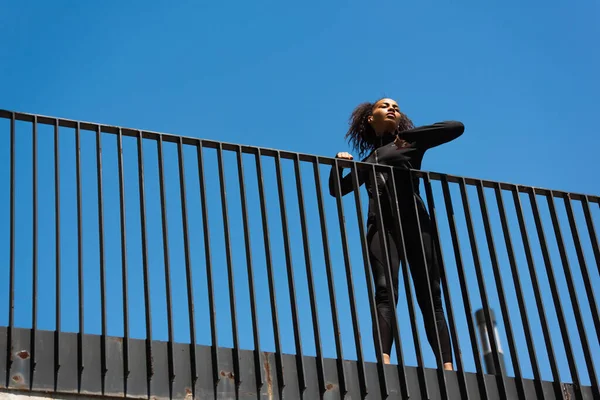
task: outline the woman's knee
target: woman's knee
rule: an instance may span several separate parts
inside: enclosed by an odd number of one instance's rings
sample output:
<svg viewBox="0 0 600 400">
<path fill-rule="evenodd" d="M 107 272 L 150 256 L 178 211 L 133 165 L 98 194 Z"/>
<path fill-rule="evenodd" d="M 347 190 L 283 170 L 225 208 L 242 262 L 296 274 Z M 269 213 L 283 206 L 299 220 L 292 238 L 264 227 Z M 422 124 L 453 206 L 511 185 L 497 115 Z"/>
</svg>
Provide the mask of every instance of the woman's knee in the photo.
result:
<svg viewBox="0 0 600 400">
<path fill-rule="evenodd" d="M 376 289 L 375 298 L 377 303 L 388 303 L 390 298 L 388 290 L 386 286 L 378 286 Z"/>
<path fill-rule="evenodd" d="M 387 285 L 383 284 L 381 285 L 376 285 L 375 297 L 377 305 L 378 304 L 383 304 L 381 303 L 389 304 L 390 302 L 391 294 L 389 290 L 388 289 Z M 396 304 L 398 301 L 398 288 L 396 287 L 393 291 L 394 299 Z"/>
<path fill-rule="evenodd" d="M 443 302 L 439 285 L 432 284 L 429 292 L 426 286 L 421 287 L 417 294 L 417 300 L 420 307 L 424 312 L 430 313 L 430 308 L 431 304 L 435 313 L 443 312 Z M 428 296 L 431 295 L 431 297 Z"/>
<path fill-rule="evenodd" d="M 430 284 L 432 296 L 434 300 L 439 299 L 441 302 L 441 286 L 439 277 L 438 277 L 432 276 L 434 277 L 430 277 Z"/>
</svg>

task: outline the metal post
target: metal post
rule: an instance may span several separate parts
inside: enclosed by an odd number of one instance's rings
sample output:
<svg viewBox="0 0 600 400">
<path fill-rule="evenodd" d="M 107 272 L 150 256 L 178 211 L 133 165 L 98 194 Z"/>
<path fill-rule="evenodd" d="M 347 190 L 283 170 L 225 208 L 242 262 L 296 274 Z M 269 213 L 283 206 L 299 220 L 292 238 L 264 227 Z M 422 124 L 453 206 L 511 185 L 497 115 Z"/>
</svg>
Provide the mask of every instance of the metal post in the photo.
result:
<svg viewBox="0 0 600 400">
<path fill-rule="evenodd" d="M 478 328 L 484 363 L 487 374 L 497 374 L 492 355 L 492 349 L 490 337 L 487 328 L 483 309 L 480 309 L 475 312 L 475 316 Z M 506 370 L 503 351 L 501 347 L 499 333 L 498 331 L 496 317 L 494 311 L 490 309 L 490 311 L 494 333 L 493 334 L 495 339 L 499 357 L 501 372 L 503 375 Z"/>
</svg>

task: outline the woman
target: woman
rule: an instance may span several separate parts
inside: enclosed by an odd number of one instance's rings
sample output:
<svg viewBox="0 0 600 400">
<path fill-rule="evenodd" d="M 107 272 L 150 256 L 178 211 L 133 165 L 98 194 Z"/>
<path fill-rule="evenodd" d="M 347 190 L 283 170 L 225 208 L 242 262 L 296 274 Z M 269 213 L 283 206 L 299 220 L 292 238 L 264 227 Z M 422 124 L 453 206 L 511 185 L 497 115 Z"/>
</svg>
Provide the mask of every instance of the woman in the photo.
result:
<svg viewBox="0 0 600 400">
<path fill-rule="evenodd" d="M 377 172 L 378 193 L 383 220 L 377 222 L 373 184 L 368 170 L 359 169 L 359 184 L 366 183 L 369 199 L 369 208 L 367 224 L 367 237 L 370 261 L 376 287 L 376 301 L 384 363 L 389 364 L 393 339 L 392 320 L 392 308 L 388 294 L 385 276 L 386 264 L 380 241 L 385 236 L 393 282 L 395 304 L 398 300 L 398 275 L 402 252 L 402 244 L 396 212 L 396 200 L 398 205 L 407 257 L 416 293 L 417 300 L 423 316 L 428 340 L 437 358 L 436 343 L 436 325 L 439 338 L 444 369 L 452 370 L 452 351 L 442 303 L 438 260 L 432 234 L 432 225 L 424 203 L 419 194 L 418 180 L 411 181 L 410 174 L 395 172 L 393 178 L 389 173 Z M 350 127 L 346 135 L 352 147 L 362 156 L 369 153 L 363 162 L 420 170 L 424 153 L 431 148 L 455 139 L 464 132 L 463 123 L 453 121 L 415 128 L 410 119 L 400 111 L 397 103 L 393 99 L 385 98 L 373 103 L 363 103 L 354 110 L 350 119 Z M 351 174 L 343 177 L 341 167 L 338 171 L 342 196 L 353 190 Z M 329 180 L 330 195 L 335 196 L 335 168 L 332 168 Z M 435 319 L 432 315 L 427 286 L 426 265 L 428 272 Z M 336 158 L 353 160 L 353 156 L 346 152 L 339 152 Z M 393 185 L 391 177 L 395 180 L 397 199 L 393 198 Z M 384 227 L 384 234 L 380 236 L 378 222 Z"/>
</svg>

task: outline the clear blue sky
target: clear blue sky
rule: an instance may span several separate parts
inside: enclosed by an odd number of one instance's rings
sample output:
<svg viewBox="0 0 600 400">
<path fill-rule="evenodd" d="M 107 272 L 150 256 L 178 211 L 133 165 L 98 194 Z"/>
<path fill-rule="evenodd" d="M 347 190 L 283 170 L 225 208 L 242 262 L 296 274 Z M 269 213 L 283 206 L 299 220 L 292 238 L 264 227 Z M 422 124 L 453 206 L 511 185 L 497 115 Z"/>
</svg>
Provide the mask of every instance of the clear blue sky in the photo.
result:
<svg viewBox="0 0 600 400">
<path fill-rule="evenodd" d="M 467 131 L 459 140 L 429 152 L 422 167 L 427 170 L 590 194 L 600 194 L 597 159 L 600 140 L 595 119 L 600 102 L 600 55 L 596 46 L 600 33 L 600 5 L 594 1 L 563 2 L 471 1 L 452 4 L 430 2 L 401 5 L 397 2 L 303 2 L 291 6 L 282 2 L 213 2 L 204 6 L 192 1 L 165 2 L 12 2 L 0 1 L 0 32 L 3 44 L 0 66 L 0 108 L 327 156 L 349 149 L 343 139 L 350 111 L 356 104 L 386 96 L 394 98 L 417 125 L 452 119 L 464 122 Z M 30 202 L 31 190 L 23 183 L 18 248 L 24 264 L 29 265 L 27 240 L 30 236 Z M 132 312 L 132 335 L 143 336 L 143 307 L 141 285 L 132 289 Z M 117 207 L 115 157 L 104 160 L 107 191 L 113 190 L 108 207 Z M 295 266 L 302 266 L 298 218 L 290 209 Z M 2 121 L 3 164 L 0 182 L 8 188 L 8 126 Z M 109 208 L 107 227 L 116 229 L 106 242 L 118 247 L 118 212 Z M 39 179 L 50 194 L 52 188 L 52 164 L 47 157 Z M 232 211 L 232 237 L 240 250 L 242 239 L 238 211 Z M 53 329 L 52 291 L 48 291 L 48 309 L 40 323 L 44 329 Z M 238 287 L 243 284 L 244 258 L 241 250 L 234 253 Z M 176 179 L 175 153 L 172 147 L 166 150 L 167 174 Z M 220 314 L 228 314 L 226 283 L 219 282 Z M 159 206 L 153 199 L 148 206 L 155 214 L 148 229 L 160 229 Z M 361 321 L 367 356 L 372 359 L 368 319 Z M 240 324 L 249 332 L 248 301 L 241 300 Z M 219 320 L 224 345 L 232 345 L 226 318 Z M 94 168 L 93 141 L 83 141 L 92 156 L 83 160 L 83 168 Z M 162 254 L 151 250 L 155 276 L 160 277 Z M 290 327 L 284 327 L 285 351 L 294 351 Z M 181 265 L 180 239 L 174 239 L 173 264 Z M 16 298 L 25 311 L 30 305 L 30 288 Z M 75 239 L 73 214 L 66 214 L 66 234 Z M 332 336 L 324 333 L 325 355 L 334 356 Z M 360 246 L 354 241 L 353 268 L 360 272 Z M 64 184 L 66 204 L 73 206 L 74 185 Z M 53 219 L 51 201 L 43 227 L 51 235 Z M 266 349 L 273 350 L 268 326 L 260 331 Z M 282 261 L 281 238 L 274 235 L 274 256 Z M 301 295 L 302 321 L 310 321 L 306 297 Z M 8 224 L 2 223 L 3 254 L 7 256 Z M 65 315 L 66 330 L 76 330 L 77 318 Z M 52 141 L 49 129 L 47 139 L 40 138 L 40 147 L 50 152 Z M 199 342 L 207 343 L 206 325 L 199 321 Z M 199 287 L 206 281 L 201 263 L 195 271 Z M 52 239 L 42 257 L 52 267 Z M 165 325 L 155 321 L 157 338 L 166 338 Z M 198 300 L 199 320 L 206 321 L 205 301 Z M 213 187 L 218 189 L 214 167 L 206 167 Z M 318 221 L 309 222 L 313 240 L 318 240 Z M 8 216 L 8 192 L 0 199 L 4 216 Z M 88 317 L 90 332 L 98 332 L 98 318 Z M 95 191 L 94 174 L 90 173 L 83 186 Z M 350 332 L 349 312 L 342 310 L 345 331 Z M 335 218 L 335 203 L 328 197 L 328 216 Z M 130 207 L 135 207 L 135 189 L 128 188 Z M 25 160 L 18 176 L 30 180 Z M 169 213 L 177 215 L 179 203 L 170 201 Z M 88 234 L 85 248 L 94 247 L 94 233 Z M 120 301 L 119 289 L 110 287 L 110 297 Z M 176 333 L 185 339 L 185 322 L 177 326 Z M 311 329 L 305 323 L 301 333 L 310 341 Z M 168 183 L 173 198 L 177 198 L 177 183 Z M 260 234 L 253 237 L 253 247 L 262 247 Z M 119 321 L 111 319 L 113 333 L 119 334 Z M 202 232 L 191 235 L 201 249 Z M 185 290 L 177 287 L 176 292 L 184 305 Z M 114 138 L 106 138 L 107 147 L 115 149 Z M 213 221 L 221 217 L 218 208 L 210 214 Z M 339 251 L 334 265 L 343 270 Z M 294 195 L 295 186 L 289 183 L 285 192 Z M 134 142 L 127 142 L 129 154 L 134 155 Z M 112 253 L 106 260 L 118 263 L 119 257 Z M 21 325 L 27 326 L 30 317 L 19 317 Z M 446 259 L 451 259 L 451 243 L 447 243 Z M 252 347 L 251 339 L 243 338 L 242 346 Z M 271 224 L 279 223 L 277 213 L 270 216 Z M 129 177 L 133 188 L 136 183 L 134 170 Z M 488 251 L 482 236 L 480 253 Z M 25 154 L 30 149 L 24 144 L 17 148 Z M 182 269 L 176 270 L 177 279 L 184 279 Z M 320 283 L 317 288 L 325 294 L 327 285 Z M 462 348 L 470 355 L 465 335 Z M 190 213 L 201 223 L 198 209 Z M 250 207 L 257 207 L 256 198 L 250 198 Z M 63 261 L 74 274 L 76 266 Z M 93 206 L 85 212 L 93 220 Z M 281 320 L 289 318 L 289 312 L 282 311 Z M 351 336 L 343 344 L 352 348 Z M 75 304 L 67 304 L 68 310 L 76 311 Z M 217 276 L 225 279 L 224 266 Z M 164 305 L 152 309 L 159 315 Z M 220 207 L 216 196 L 210 203 Z M 544 377 L 551 378 L 544 364 Z M 252 224 L 261 224 L 255 214 Z M 470 259 L 466 247 L 462 257 Z M 6 311 L 7 295 L 1 303 Z M 86 302 L 97 306 L 97 298 Z M 260 319 L 268 324 L 268 313 Z M 215 162 L 212 152 L 206 161 Z M 229 199 L 239 202 L 234 192 Z M 265 167 L 271 178 L 273 168 Z M 201 254 L 193 259 L 203 263 Z M 54 280 L 50 271 L 45 279 Z"/>
</svg>

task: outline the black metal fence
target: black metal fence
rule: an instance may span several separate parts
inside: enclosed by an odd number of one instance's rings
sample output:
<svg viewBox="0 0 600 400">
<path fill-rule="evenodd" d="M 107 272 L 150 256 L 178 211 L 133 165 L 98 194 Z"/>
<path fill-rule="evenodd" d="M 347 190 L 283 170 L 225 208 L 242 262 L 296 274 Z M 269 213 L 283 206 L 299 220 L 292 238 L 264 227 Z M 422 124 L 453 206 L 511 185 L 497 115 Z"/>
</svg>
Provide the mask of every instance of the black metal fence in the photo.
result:
<svg viewBox="0 0 600 400">
<path fill-rule="evenodd" d="M 372 175 L 387 168 L 302 154 L 6 111 L 0 111 L 0 188 L 0 235 L 1 273 L 0 325 L 7 326 L 7 366 L 11 363 L 13 329 L 31 328 L 31 375 L 35 374 L 37 330 L 53 330 L 57 350 L 62 332 L 77 332 L 79 372 L 85 368 L 83 334 L 100 334 L 103 350 L 108 336 L 123 337 L 123 370 L 126 376 L 133 365 L 129 353 L 129 339 L 145 339 L 147 378 L 153 379 L 152 340 L 167 340 L 169 378 L 174 380 L 174 343 L 211 346 L 214 385 L 219 385 L 219 347 L 233 347 L 233 378 L 237 388 L 245 377 L 239 366 L 239 350 L 254 351 L 256 387 L 266 384 L 260 352 L 275 351 L 277 380 L 285 388 L 282 354 L 316 356 L 319 391 L 327 392 L 324 358 L 336 358 L 341 394 L 347 386 L 344 360 L 356 360 L 361 394 L 369 393 L 364 363 L 378 362 L 380 397 L 387 397 L 388 387 L 378 334 L 373 339 L 374 294 L 365 233 L 366 194 L 354 178 L 354 194 L 343 197 L 330 197 L 327 185 L 331 166 L 344 166 L 355 175 L 360 167 Z M 434 225 L 443 265 L 441 279 L 461 397 L 469 398 L 465 374 L 476 373 L 481 397 L 486 398 L 485 373 L 495 373 L 499 393 L 506 396 L 505 379 L 514 376 L 520 398 L 526 398 L 522 379 L 535 379 L 537 394 L 543 398 L 541 381 L 553 381 L 556 398 L 564 398 L 560 382 L 573 382 L 577 398 L 583 398 L 578 388 L 588 385 L 600 399 L 597 370 L 600 359 L 600 321 L 596 298 L 600 284 L 600 249 L 595 228 L 600 222 L 600 197 L 413 170 L 412 177 L 421 181 L 422 193 Z M 392 355 L 403 396 L 409 397 L 405 366 L 438 368 L 437 379 L 443 398 L 448 398 L 445 374 L 427 343 L 420 309 L 416 306 L 408 266 L 403 262 L 400 271 L 400 298 L 394 319 L 396 347 Z M 296 357 L 297 382 L 301 392 L 308 386 L 303 357 Z M 189 351 L 191 380 L 196 380 L 202 362 L 195 351 Z M 419 367 L 420 395 L 427 398 L 427 373 Z M 107 371 L 107 352 L 101 352 L 102 374 Z M 54 368 L 58 372 L 62 355 L 56 351 Z"/>
</svg>

